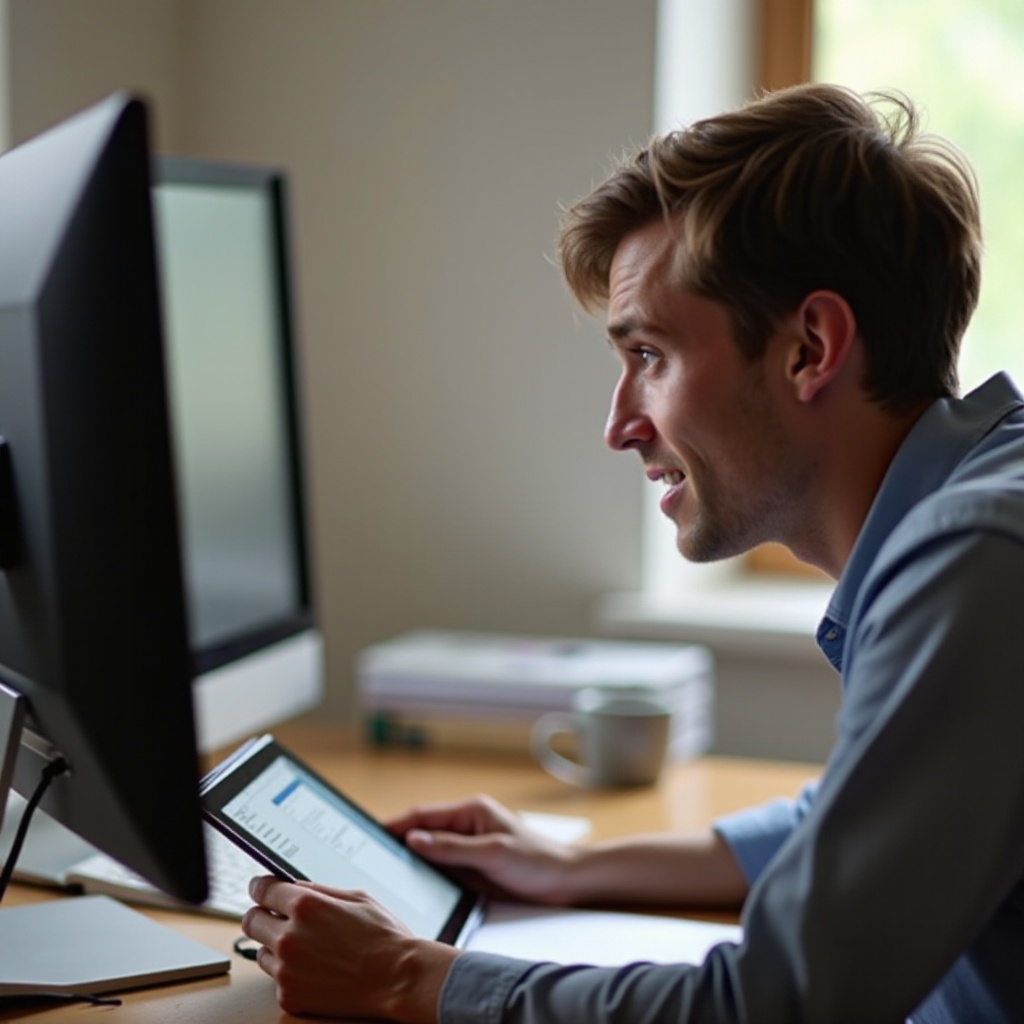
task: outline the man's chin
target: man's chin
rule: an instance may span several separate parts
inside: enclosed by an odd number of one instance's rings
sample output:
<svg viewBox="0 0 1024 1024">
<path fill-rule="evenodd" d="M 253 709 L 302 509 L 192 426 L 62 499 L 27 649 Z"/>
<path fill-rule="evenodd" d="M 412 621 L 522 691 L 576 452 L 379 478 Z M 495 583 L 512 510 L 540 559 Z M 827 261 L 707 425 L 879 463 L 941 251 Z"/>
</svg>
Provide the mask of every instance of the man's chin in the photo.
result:
<svg viewBox="0 0 1024 1024">
<path fill-rule="evenodd" d="M 744 554 L 755 545 L 740 543 L 737 539 L 710 533 L 695 527 L 684 530 L 680 528 L 677 532 L 676 543 L 677 549 L 684 559 L 695 564 L 707 564 L 726 560 Z"/>
</svg>

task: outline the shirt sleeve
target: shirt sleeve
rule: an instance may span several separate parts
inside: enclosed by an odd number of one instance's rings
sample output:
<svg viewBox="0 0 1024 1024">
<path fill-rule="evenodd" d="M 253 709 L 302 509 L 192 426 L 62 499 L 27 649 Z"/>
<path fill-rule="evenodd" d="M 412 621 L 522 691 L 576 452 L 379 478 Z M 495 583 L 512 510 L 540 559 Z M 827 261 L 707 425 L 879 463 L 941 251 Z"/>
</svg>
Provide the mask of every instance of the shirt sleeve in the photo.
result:
<svg viewBox="0 0 1024 1024">
<path fill-rule="evenodd" d="M 500 1024 L 509 995 L 516 983 L 537 966 L 531 962 L 484 952 L 465 952 L 454 961 L 443 987 L 439 1007 L 439 1018 L 446 1024 Z"/>
<path fill-rule="evenodd" d="M 752 888 L 743 916 L 743 943 L 716 945 L 701 965 L 632 963 L 619 968 L 535 964 L 469 955 L 455 964 L 442 998 L 442 1024 L 481 1020 L 504 1024 L 671 1024 L 750 1021 L 827 1022 L 905 1021 L 993 921 L 1024 874 L 1024 748 L 1019 727 L 1024 718 L 1024 648 L 1019 639 L 1020 608 L 1024 607 L 1024 545 L 999 535 L 973 532 L 935 539 L 916 552 L 903 552 L 899 569 L 878 580 L 854 628 L 837 744 L 812 803 L 799 820 L 776 809 L 763 813 L 790 822 L 772 834 L 788 832 Z M 986 1019 L 1019 1020 L 1023 982 L 1004 966 L 1006 1012 Z M 998 981 L 986 980 L 986 994 L 999 1002 Z"/>
<path fill-rule="evenodd" d="M 731 1001 L 737 982 L 727 976 L 734 971 L 727 943 L 712 950 L 702 966 L 688 967 L 639 963 L 610 968 L 530 962 L 479 952 L 464 953 L 453 965 L 441 995 L 440 1020 L 445 1024 L 502 1024 L 509 1021 L 537 1024 L 600 1024 L 609 1020 L 626 1024 L 659 1024 L 670 1021 L 739 1021 Z M 696 985 L 696 977 L 706 978 Z"/>
<path fill-rule="evenodd" d="M 818 783 L 809 783 L 796 799 L 779 798 L 758 806 L 721 817 L 714 824 L 714 831 L 724 839 L 736 858 L 747 881 L 752 884 L 761 874 L 783 843 L 806 816 L 811 806 Z"/>
</svg>

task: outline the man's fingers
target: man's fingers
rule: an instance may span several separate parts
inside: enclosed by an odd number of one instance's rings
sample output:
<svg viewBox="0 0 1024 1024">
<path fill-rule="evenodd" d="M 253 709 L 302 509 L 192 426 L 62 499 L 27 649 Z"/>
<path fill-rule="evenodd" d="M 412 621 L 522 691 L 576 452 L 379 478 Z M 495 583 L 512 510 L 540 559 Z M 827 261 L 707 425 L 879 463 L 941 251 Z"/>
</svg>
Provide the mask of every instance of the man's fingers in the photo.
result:
<svg viewBox="0 0 1024 1024">
<path fill-rule="evenodd" d="M 492 859 L 500 840 L 493 834 L 481 836 L 469 836 L 451 832 L 414 829 L 406 835 L 407 846 L 433 862 L 475 868 L 481 868 Z"/>
<path fill-rule="evenodd" d="M 256 963 L 264 972 L 274 978 L 279 961 L 272 948 L 266 945 L 262 945 L 257 951 L 256 956 Z"/>
<path fill-rule="evenodd" d="M 396 835 L 402 836 L 413 830 L 444 831 L 466 834 L 478 834 L 493 831 L 506 831 L 512 814 L 489 797 L 479 795 L 468 800 L 427 804 L 415 807 L 401 815 L 387 821 L 386 827 Z"/>
<path fill-rule="evenodd" d="M 332 899 L 349 903 L 365 901 L 368 897 L 366 893 L 359 890 L 343 890 L 311 881 L 287 882 L 271 876 L 258 876 L 250 881 L 248 893 L 257 905 L 281 918 L 291 918 L 299 908 L 300 903 L 305 903 L 309 894 L 314 892 Z"/>
<path fill-rule="evenodd" d="M 293 884 L 268 875 L 252 877 L 249 884 L 249 895 L 256 904 L 281 915 L 286 915 L 289 899 Z"/>
<path fill-rule="evenodd" d="M 283 919 L 256 905 L 245 912 L 241 921 L 241 929 L 249 938 L 265 946 L 273 946 L 276 942 L 283 927 Z"/>
</svg>

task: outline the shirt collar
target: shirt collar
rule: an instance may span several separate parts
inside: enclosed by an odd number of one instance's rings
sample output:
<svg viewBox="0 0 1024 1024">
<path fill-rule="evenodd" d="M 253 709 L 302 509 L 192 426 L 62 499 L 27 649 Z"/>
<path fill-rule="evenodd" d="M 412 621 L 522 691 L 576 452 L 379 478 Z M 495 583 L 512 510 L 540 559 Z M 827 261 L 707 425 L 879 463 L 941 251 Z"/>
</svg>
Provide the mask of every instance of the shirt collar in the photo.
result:
<svg viewBox="0 0 1024 1024">
<path fill-rule="evenodd" d="M 941 486 L 971 449 L 1009 410 L 1022 404 L 1024 400 L 1007 375 L 1000 372 L 963 398 L 946 397 L 936 400 L 915 423 L 899 448 L 886 473 L 832 597 L 819 633 L 819 641 L 836 638 L 837 627 L 841 633 L 848 623 L 856 595 L 882 544 L 911 508 Z M 836 661 L 827 649 L 830 660 Z"/>
</svg>

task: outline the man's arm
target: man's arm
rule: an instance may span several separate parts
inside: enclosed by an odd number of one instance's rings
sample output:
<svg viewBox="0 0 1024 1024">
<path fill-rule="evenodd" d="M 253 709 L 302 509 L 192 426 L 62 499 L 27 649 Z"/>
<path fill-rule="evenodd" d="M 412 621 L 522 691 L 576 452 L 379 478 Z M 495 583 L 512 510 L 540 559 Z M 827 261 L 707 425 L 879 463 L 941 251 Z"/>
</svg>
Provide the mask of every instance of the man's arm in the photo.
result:
<svg viewBox="0 0 1024 1024">
<path fill-rule="evenodd" d="M 609 902 L 671 906 L 713 906 L 739 908 L 748 891 L 748 883 L 729 845 L 714 831 L 682 835 L 658 834 L 582 844 L 559 844 L 529 829 L 517 815 L 484 795 L 467 801 L 417 807 L 389 823 L 389 827 L 425 858 L 443 866 L 471 870 L 499 888 L 504 895 L 535 902 L 564 905 Z"/>
</svg>

